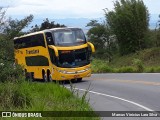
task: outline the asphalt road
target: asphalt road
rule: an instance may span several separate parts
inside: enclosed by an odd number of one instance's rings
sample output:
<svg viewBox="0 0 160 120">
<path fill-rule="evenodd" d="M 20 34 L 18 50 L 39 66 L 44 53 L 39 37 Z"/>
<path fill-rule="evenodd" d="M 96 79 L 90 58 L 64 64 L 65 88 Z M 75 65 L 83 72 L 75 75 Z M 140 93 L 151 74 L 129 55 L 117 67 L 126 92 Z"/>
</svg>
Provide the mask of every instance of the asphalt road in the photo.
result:
<svg viewBox="0 0 160 120">
<path fill-rule="evenodd" d="M 89 78 L 84 78 L 82 82 L 78 83 L 74 83 L 73 86 L 77 89 L 79 89 L 79 91 L 82 95 L 84 92 L 84 90 L 89 89 L 89 93 L 87 97 L 87 99 L 89 99 L 90 104 L 96 112 L 97 111 L 160 111 L 160 74 L 156 73 L 155 74 L 149 73 L 148 74 L 142 73 L 138 74 L 136 73 L 132 74 L 127 73 L 123 74 L 94 74 Z M 101 119 L 112 120 L 160 120 L 160 117 L 144 118 L 145 117 L 127 118 L 120 117 L 109 118 L 106 117 Z M 65 86 L 67 87 L 71 86 L 69 84 Z"/>
</svg>

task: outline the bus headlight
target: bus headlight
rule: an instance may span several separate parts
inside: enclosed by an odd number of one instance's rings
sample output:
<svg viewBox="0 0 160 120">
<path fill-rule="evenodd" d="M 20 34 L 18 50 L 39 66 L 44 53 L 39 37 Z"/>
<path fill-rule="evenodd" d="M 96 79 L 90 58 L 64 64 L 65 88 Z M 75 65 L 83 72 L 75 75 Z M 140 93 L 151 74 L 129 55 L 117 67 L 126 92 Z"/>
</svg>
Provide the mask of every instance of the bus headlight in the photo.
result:
<svg viewBox="0 0 160 120">
<path fill-rule="evenodd" d="M 65 74 L 76 74 L 75 70 L 74 72 L 71 72 L 64 70 L 59 70 L 58 72 Z"/>
<path fill-rule="evenodd" d="M 85 69 L 87 71 L 91 69 L 91 67 L 89 67 Z"/>
<path fill-rule="evenodd" d="M 78 70 L 72 71 L 60 70 L 57 71 L 63 74 L 73 74 L 82 73 L 87 71 L 91 69 L 89 66 L 88 68 L 82 69 L 84 70 L 80 70 L 76 71 Z"/>
<path fill-rule="evenodd" d="M 58 70 L 58 72 L 65 74 L 68 72 L 64 70 Z"/>
</svg>

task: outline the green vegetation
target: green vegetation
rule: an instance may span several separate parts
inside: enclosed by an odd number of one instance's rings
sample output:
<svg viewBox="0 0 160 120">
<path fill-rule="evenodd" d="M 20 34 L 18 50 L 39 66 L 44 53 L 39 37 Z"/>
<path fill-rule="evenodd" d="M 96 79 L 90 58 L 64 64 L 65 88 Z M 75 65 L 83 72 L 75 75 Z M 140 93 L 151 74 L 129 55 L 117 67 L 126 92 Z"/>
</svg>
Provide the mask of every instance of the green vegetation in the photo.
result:
<svg viewBox="0 0 160 120">
<path fill-rule="evenodd" d="M 108 61 L 104 59 L 102 60 L 98 59 L 94 59 L 92 63 L 92 71 L 95 73 L 108 73 L 112 72 L 117 73 L 133 73 L 150 72 L 160 72 L 160 48 L 158 47 L 159 48 L 155 48 L 147 49 L 143 50 L 136 53 L 134 53 L 127 55 L 119 57 L 115 56 L 114 60 L 112 62 L 108 62 Z"/>
<path fill-rule="evenodd" d="M 95 20 L 92 20 L 86 25 L 91 27 L 87 34 L 90 41 L 95 45 L 96 51 L 93 57 L 95 58 L 92 63 L 92 71 L 96 73 L 109 72 L 118 72 L 122 73 L 131 72 L 129 73 L 138 72 L 159 72 L 160 60 L 160 14 L 159 16 L 159 20 L 157 20 L 156 27 L 154 30 L 149 29 L 149 12 L 146 5 L 144 4 L 143 0 L 115 0 L 114 3 L 114 9 L 110 11 L 108 9 L 104 9 L 106 19 L 101 23 Z"/>
<path fill-rule="evenodd" d="M 113 72 L 113 68 L 112 68 L 108 65 L 108 61 L 98 59 L 94 59 L 92 62 L 92 64 L 91 68 L 93 73 L 102 73 L 106 72 L 107 73 Z"/>
<path fill-rule="evenodd" d="M 75 95 L 75 91 L 70 92 L 69 90 L 64 87 L 54 83 L 44 83 L 34 82 L 36 83 L 29 82 L 22 80 L 24 78 L 22 78 L 18 81 L 20 82 L 5 82 L 0 84 L 0 110 L 3 111 L 50 111 L 92 111 L 92 110 L 88 104 L 88 102 L 85 102 L 83 97 L 80 97 Z M 83 118 L 76 118 L 79 119 L 98 119 L 100 118 L 95 118 L 89 117 L 91 118 L 87 118 L 81 117 Z M 69 118 L 72 119 L 77 119 L 75 118 Z M 55 118 L 51 118 L 49 119 L 53 119 Z M 94 112 L 93 115 L 95 115 Z"/>
<path fill-rule="evenodd" d="M 149 14 L 147 8 L 144 4 L 142 0 L 117 0 L 114 4 L 114 9 L 113 11 L 109 11 L 105 10 L 105 15 L 109 26 L 117 38 L 117 42 L 119 46 L 119 51 L 121 55 L 124 55 L 135 52 L 142 49 L 146 48 L 146 41 L 145 37 L 148 30 L 149 20 Z"/>
<path fill-rule="evenodd" d="M 154 35 L 151 33 L 148 27 L 149 23 L 149 12 L 144 4 L 142 0 L 116 0 L 114 3 L 114 10 L 110 11 L 108 9 L 104 9 L 105 15 L 106 20 L 101 23 L 99 23 L 95 20 L 90 20 L 92 21 L 86 25 L 91 27 L 87 34 L 90 41 L 93 42 L 96 48 L 97 52 L 95 56 L 99 58 L 104 58 L 104 55 L 110 61 L 114 60 L 113 59 L 114 54 L 117 54 L 122 56 L 127 54 L 134 53 L 140 50 L 146 49 L 148 47 L 152 47 L 150 46 L 153 40 L 152 39 Z M 156 33 L 158 34 L 158 30 Z"/>
<path fill-rule="evenodd" d="M 58 23 L 54 24 L 56 23 L 53 21 L 50 22 L 48 18 L 47 17 L 44 21 L 43 19 L 43 24 L 42 22 L 40 26 L 37 25 L 37 23 L 34 27 L 33 25 L 31 30 L 30 31 L 30 32 L 34 32 L 43 30 L 48 29 L 62 27 L 66 27 L 66 26 L 62 24 L 62 25 Z"/>
<path fill-rule="evenodd" d="M 147 49 L 131 54 L 125 56 L 117 57 L 110 63 L 113 64 L 113 65 L 118 67 L 127 66 L 131 66 L 133 63 L 134 61 L 134 63 L 137 62 L 133 60 L 137 59 L 141 60 L 144 65 L 144 66 L 149 67 L 155 67 L 160 65 L 160 49 L 158 46 L 157 48 L 153 48 Z"/>
<path fill-rule="evenodd" d="M 96 49 L 96 54 L 95 52 L 94 57 L 100 58 L 102 59 L 107 58 L 110 62 L 112 59 L 113 54 L 114 54 L 118 52 L 118 46 L 117 41 L 115 37 L 116 36 L 112 34 L 110 29 L 108 25 L 104 22 L 105 23 L 97 23 L 99 22 L 95 20 L 91 20 L 91 22 L 90 22 L 86 25 L 92 28 L 88 31 L 87 35 L 88 35 L 89 42 L 90 40 L 94 45 Z"/>
</svg>

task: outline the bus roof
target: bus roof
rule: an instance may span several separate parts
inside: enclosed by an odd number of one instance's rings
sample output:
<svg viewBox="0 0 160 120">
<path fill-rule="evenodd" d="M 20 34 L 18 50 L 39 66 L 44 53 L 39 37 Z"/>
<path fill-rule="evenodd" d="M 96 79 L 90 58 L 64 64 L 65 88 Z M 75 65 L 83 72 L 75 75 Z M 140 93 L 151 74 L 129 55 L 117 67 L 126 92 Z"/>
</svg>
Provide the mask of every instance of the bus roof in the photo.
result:
<svg viewBox="0 0 160 120">
<path fill-rule="evenodd" d="M 40 31 L 27 34 L 23 35 L 19 37 L 15 37 L 14 40 L 18 38 L 21 38 L 33 35 L 47 32 L 55 31 L 59 30 L 72 29 L 79 29 L 81 28 L 73 27 L 63 27 L 61 28 L 55 28 L 47 29 Z"/>
</svg>

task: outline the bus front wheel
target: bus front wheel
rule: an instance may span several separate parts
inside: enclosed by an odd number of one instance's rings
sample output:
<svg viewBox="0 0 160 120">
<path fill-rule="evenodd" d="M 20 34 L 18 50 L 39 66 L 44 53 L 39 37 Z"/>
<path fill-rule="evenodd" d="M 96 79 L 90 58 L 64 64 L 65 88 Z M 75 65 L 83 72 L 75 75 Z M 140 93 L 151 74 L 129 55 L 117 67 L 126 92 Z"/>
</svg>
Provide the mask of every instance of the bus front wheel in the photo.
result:
<svg viewBox="0 0 160 120">
<path fill-rule="evenodd" d="M 50 72 L 48 74 L 48 82 L 52 82 L 52 76 Z"/>
<path fill-rule="evenodd" d="M 82 80 L 82 78 L 77 78 L 77 82 L 81 82 Z"/>
</svg>

